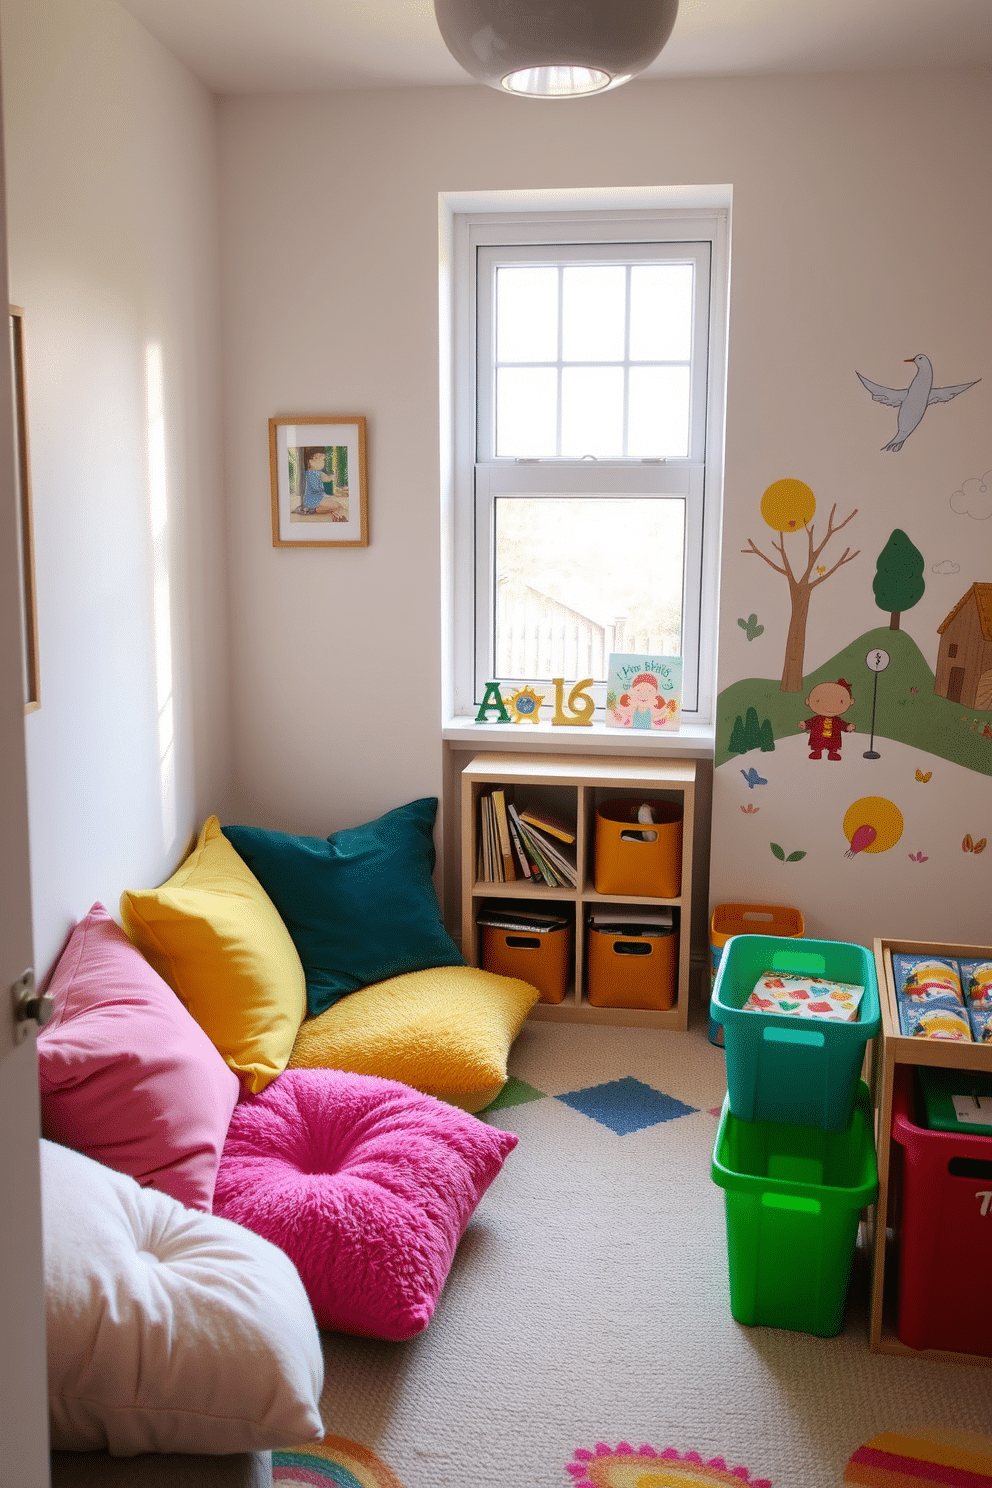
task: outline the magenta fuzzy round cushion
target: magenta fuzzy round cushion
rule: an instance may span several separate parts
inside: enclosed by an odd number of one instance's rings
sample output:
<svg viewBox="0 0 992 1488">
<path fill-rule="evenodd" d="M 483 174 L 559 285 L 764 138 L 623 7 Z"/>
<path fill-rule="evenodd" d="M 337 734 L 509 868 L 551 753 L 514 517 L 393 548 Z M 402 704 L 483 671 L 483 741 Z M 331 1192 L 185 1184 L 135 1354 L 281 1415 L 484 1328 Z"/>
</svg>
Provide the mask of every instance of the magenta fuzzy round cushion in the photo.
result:
<svg viewBox="0 0 992 1488">
<path fill-rule="evenodd" d="M 280 1247 L 296 1264 L 320 1328 L 393 1340 L 408 1339 L 428 1326 L 460 1239 L 476 1207 L 519 1139 L 456 1108 L 391 1080 L 330 1070 L 285 1071 L 261 1093 L 244 1099 L 234 1112 L 216 1181 L 213 1212 L 247 1227 Z"/>
</svg>

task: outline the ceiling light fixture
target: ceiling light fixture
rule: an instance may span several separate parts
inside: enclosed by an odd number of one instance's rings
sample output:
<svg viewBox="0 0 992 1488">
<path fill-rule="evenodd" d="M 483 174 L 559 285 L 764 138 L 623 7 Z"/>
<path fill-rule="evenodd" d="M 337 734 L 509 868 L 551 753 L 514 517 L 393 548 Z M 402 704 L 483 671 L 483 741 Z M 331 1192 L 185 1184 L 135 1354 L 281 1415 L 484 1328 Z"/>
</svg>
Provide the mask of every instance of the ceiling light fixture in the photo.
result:
<svg viewBox="0 0 992 1488">
<path fill-rule="evenodd" d="M 622 85 L 646 68 L 662 50 L 675 24 L 679 0 L 434 0 L 435 15 L 444 42 L 455 59 L 471 76 L 505 93 L 534 98 L 566 98 L 604 92 Z"/>
</svg>

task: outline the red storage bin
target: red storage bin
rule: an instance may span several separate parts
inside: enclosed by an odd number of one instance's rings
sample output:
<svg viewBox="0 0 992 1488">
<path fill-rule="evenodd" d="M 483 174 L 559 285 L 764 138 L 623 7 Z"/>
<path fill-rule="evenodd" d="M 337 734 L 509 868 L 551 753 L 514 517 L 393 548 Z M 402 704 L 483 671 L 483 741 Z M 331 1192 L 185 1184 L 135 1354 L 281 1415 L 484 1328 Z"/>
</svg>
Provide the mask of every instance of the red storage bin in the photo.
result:
<svg viewBox="0 0 992 1488">
<path fill-rule="evenodd" d="M 898 1337 L 914 1349 L 942 1349 L 978 1355 L 992 1355 L 992 1295 L 982 1261 L 992 1253 L 992 1137 L 925 1129 L 916 1123 L 912 1066 L 897 1067 L 893 1101 L 892 1139 L 902 1148 L 903 1185 L 899 1251 Z"/>
</svg>

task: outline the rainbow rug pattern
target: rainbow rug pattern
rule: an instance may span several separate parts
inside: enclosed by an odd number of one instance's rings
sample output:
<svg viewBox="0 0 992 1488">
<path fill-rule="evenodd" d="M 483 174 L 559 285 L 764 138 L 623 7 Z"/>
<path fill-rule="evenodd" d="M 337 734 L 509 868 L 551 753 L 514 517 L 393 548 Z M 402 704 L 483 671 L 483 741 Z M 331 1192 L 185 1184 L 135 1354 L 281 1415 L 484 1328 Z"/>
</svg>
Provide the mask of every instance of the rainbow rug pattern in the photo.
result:
<svg viewBox="0 0 992 1488">
<path fill-rule="evenodd" d="M 298 1485 L 314 1485 L 323 1488 L 330 1484 L 337 1488 L 405 1488 L 400 1480 L 378 1456 L 365 1446 L 347 1439 L 326 1435 L 323 1441 L 290 1450 L 273 1452 L 273 1488 L 294 1488 Z"/>
<path fill-rule="evenodd" d="M 566 1468 L 576 1488 L 711 1488 L 715 1485 L 732 1485 L 736 1488 L 773 1488 L 769 1479 L 752 1477 L 742 1465 L 730 1466 L 722 1456 L 706 1460 L 693 1451 L 681 1456 L 673 1447 L 659 1450 L 649 1445 L 633 1446 L 623 1441 L 613 1448 L 601 1442 L 593 1450 L 578 1448 Z"/>
<path fill-rule="evenodd" d="M 866 1485 L 870 1488 L 918 1488 L 925 1484 L 941 1485 L 945 1488 L 992 1488 L 992 1439 L 970 1432 L 939 1428 L 913 1428 L 906 1432 L 885 1432 L 859 1447 L 849 1459 L 844 1476 L 845 1483 Z"/>
</svg>

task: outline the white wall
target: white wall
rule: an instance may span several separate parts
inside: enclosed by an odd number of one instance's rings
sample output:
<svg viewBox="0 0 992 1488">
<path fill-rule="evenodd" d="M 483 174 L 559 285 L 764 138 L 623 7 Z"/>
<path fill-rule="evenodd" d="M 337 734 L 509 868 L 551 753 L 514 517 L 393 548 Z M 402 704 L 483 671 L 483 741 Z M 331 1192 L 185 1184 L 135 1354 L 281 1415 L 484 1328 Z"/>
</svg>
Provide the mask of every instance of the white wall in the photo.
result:
<svg viewBox="0 0 992 1488">
<path fill-rule="evenodd" d="M 556 106 L 506 98 L 481 87 L 224 100 L 220 110 L 226 441 L 231 530 L 235 751 L 241 810 L 260 824 L 323 833 L 440 786 L 437 294 L 438 192 L 730 183 L 734 190 L 728 406 L 725 570 L 734 564 L 765 485 L 787 473 L 871 507 L 874 475 L 854 494 L 849 451 L 837 426 L 855 415 L 872 452 L 883 442 L 873 405 L 854 380 L 854 366 L 882 372 L 926 343 L 953 378 L 982 374 L 957 356 L 979 303 L 987 244 L 987 77 L 975 72 L 639 83 L 607 96 Z M 371 545 L 367 550 L 272 550 L 265 423 L 271 414 L 363 412 L 369 418 Z M 741 897 L 748 865 L 734 859 L 719 882 L 722 897 Z M 747 575 L 748 592 L 779 608 L 771 572 Z M 734 640 L 740 592 L 733 588 L 724 618 Z M 834 871 L 827 863 L 809 875 L 808 898 Z M 884 472 L 893 496 L 902 467 Z M 954 890 L 933 885 L 935 905 Z"/>
<path fill-rule="evenodd" d="M 791 472 L 825 493 L 850 489 L 852 467 L 837 421 L 855 417 L 875 453 L 878 409 L 853 383 L 854 365 L 912 354 L 921 336 L 939 365 L 956 369 L 982 298 L 975 286 L 989 232 L 983 182 L 989 82 L 980 72 L 647 83 L 557 109 L 472 87 L 223 100 L 217 168 L 212 99 L 111 0 L 5 0 L 3 15 L 12 298 L 26 307 L 41 644 L 42 709 L 27 720 L 37 963 L 47 965 L 70 923 L 98 896 L 114 908 L 121 888 L 164 878 L 208 811 L 320 834 L 444 786 L 440 735 L 437 284 L 438 192 L 730 183 L 734 191 L 723 669 L 742 600 L 736 556 L 766 484 Z M 267 418 L 300 412 L 368 416 L 371 547 L 357 550 L 271 548 Z M 164 424 L 149 406 L 148 353 L 162 347 Z M 215 322 L 223 314 L 223 410 L 217 403 Z M 810 371 L 825 380 L 826 397 L 813 403 L 804 392 Z M 885 472 L 887 501 L 897 500 L 902 463 Z M 231 670 L 226 666 L 226 583 L 230 582 Z M 809 874 L 808 899 L 833 870 Z M 729 858 L 723 898 L 741 867 Z M 220 293 L 214 257 L 219 205 Z M 936 250 L 947 272 L 931 275 Z"/>
<path fill-rule="evenodd" d="M 988 945 L 992 862 L 961 845 L 992 838 L 992 715 L 954 705 L 934 694 L 940 625 L 974 583 L 992 583 L 992 502 L 972 500 L 967 514 L 955 492 L 976 489 L 992 466 L 992 284 L 989 273 L 992 199 L 985 188 L 991 98 L 988 72 L 860 80 L 805 89 L 804 102 L 765 145 L 766 173 L 735 193 L 733 297 L 720 650 L 720 699 L 713 795 L 712 900 L 793 905 L 804 911 L 808 934 L 870 945 L 875 935 Z M 795 572 L 810 562 L 806 530 L 779 537 L 759 510 L 765 489 L 781 478 L 798 478 L 814 491 L 813 545 L 826 538 L 831 508 L 845 525 L 815 559 L 801 685 L 783 692 L 783 667 L 792 606 L 787 578 L 750 550 L 750 541 L 781 569 L 780 541 Z M 932 405 L 898 453 L 881 448 L 896 434 L 897 410 L 874 401 L 854 374 L 899 390 L 909 385 L 917 352 L 931 357 L 937 385 L 977 384 L 950 402 Z M 895 529 L 905 532 L 921 557 L 925 590 L 893 630 L 873 591 L 877 561 Z M 806 702 L 812 682 L 849 681 L 854 694 L 839 759 L 813 758 L 800 725 L 818 711 Z M 775 748 L 726 756 L 734 722 L 750 706 L 774 722 Z M 880 650 L 891 659 L 876 679 L 866 660 Z M 738 623 L 753 615 L 765 629 L 751 640 Z M 877 833 L 865 849 L 860 826 Z"/>
<path fill-rule="evenodd" d="M 25 310 L 40 645 L 41 709 L 26 718 L 36 967 L 46 970 L 71 924 L 98 898 L 114 913 L 123 887 L 157 884 L 173 870 L 205 813 L 223 810 L 229 772 L 226 592 L 219 412 L 215 105 L 210 95 L 133 19 L 108 0 L 3 0 L 2 45 L 8 187 L 11 298 Z"/>
</svg>

